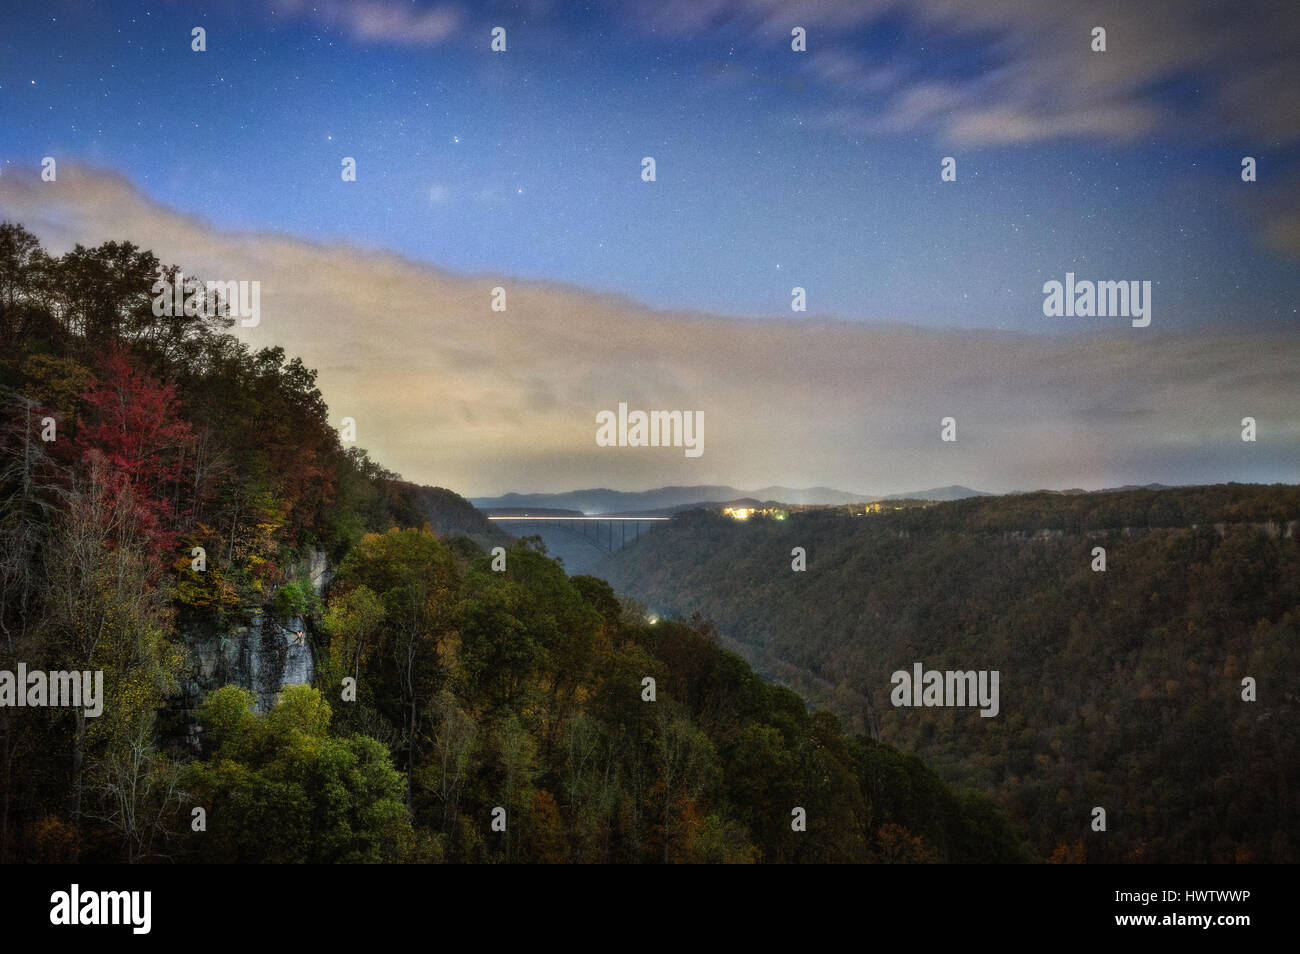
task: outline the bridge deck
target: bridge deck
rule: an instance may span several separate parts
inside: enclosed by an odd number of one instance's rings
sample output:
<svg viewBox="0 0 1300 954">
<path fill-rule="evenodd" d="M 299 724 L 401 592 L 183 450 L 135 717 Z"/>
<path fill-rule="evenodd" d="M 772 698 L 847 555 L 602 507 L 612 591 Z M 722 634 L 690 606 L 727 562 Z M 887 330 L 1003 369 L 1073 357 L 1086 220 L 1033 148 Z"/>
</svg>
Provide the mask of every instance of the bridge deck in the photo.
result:
<svg viewBox="0 0 1300 954">
<path fill-rule="evenodd" d="M 526 515 L 488 515 L 489 520 L 499 523 L 529 524 L 542 522 L 557 524 L 556 529 L 581 537 L 588 544 L 606 554 L 611 554 L 627 545 L 627 524 L 632 523 L 634 531 L 633 542 L 639 539 L 640 523 L 670 522 L 671 517 L 586 516 Z M 614 542 L 613 528 L 616 523 L 620 526 L 620 543 L 616 546 Z M 602 523 L 606 527 L 603 541 L 601 530 Z"/>
</svg>

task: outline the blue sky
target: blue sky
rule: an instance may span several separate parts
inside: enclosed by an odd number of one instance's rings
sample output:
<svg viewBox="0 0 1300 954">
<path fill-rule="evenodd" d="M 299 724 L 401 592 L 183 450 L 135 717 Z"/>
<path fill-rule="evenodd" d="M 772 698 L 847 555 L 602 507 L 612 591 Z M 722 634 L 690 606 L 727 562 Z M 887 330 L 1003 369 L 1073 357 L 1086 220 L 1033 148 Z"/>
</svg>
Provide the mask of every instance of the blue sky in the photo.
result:
<svg viewBox="0 0 1300 954">
<path fill-rule="evenodd" d="M 267 231 L 388 250 L 458 272 L 496 272 L 622 293 L 648 305 L 756 317 L 788 312 L 792 286 L 807 288 L 810 312 L 846 318 L 1055 331 L 1039 313 L 1042 281 L 1065 274 L 1153 280 L 1161 317 L 1180 324 L 1295 320 L 1296 260 L 1262 237 L 1259 212 L 1300 166 L 1294 130 L 1206 125 L 1207 102 L 1237 74 L 1257 66 L 1242 56 L 1203 65 L 1140 61 L 1150 24 L 1093 14 L 1111 25 L 1108 52 L 1092 53 L 1086 28 L 1073 37 L 1083 71 L 1108 58 L 1130 61 L 1096 102 L 1053 101 L 1051 65 L 1016 59 L 1014 35 L 1033 31 L 1023 16 L 936 26 L 925 19 L 926 5 L 814 4 L 784 16 L 759 3 L 701 4 L 666 28 L 621 4 L 218 4 L 216 12 L 195 12 L 182 4 L 97 3 L 27 7 L 8 16 L 0 95 L 0 159 L 32 167 L 45 155 L 73 158 L 123 174 L 153 199 L 224 229 Z M 962 134 L 956 117 L 986 106 L 1039 110 L 1042 130 L 1065 121 L 1062 133 Z M 988 77 L 1042 69 L 1026 95 L 990 87 Z M 1102 132 L 1068 132 L 1074 116 L 1099 108 L 1117 112 Z M 809 52 L 793 53 L 784 22 L 807 24 Z M 1242 155 L 1259 158 L 1262 182 L 1239 182 Z M 958 182 L 939 182 L 939 161 L 946 154 L 958 159 Z M 507 27 L 507 53 L 489 50 L 491 26 Z M 358 182 L 340 181 L 342 156 L 358 159 Z M 195 24 L 208 30 L 206 54 L 188 48 Z M 655 156 L 658 181 L 640 181 L 640 159 Z M 1050 26 L 1055 43 L 1071 24 Z"/>
<path fill-rule="evenodd" d="M 1297 478 L 1300 350 L 1300 17 L 1293 4 L 1207 0 L 1056 2 L 1020 0 L 692 0 L 486 3 L 320 0 L 200 4 L 56 1 L 9 11 L 0 41 L 0 218 L 23 221 L 55 250 L 125 237 L 202 276 L 262 280 L 266 322 L 245 334 L 251 344 L 280 344 L 318 368 L 330 408 L 353 417 L 375 457 L 408 477 L 474 494 L 691 483 L 830 485 L 870 494 L 957 483 L 988 490 Z M 594 414 L 618 405 L 704 410 L 710 450 L 701 458 L 594 446 Z M 1152 324 L 1044 318 L 1042 284 L 1072 271 L 1081 279 L 1152 281 Z M 961 411 L 961 450 L 936 446 L 938 416 Z M 509 315 L 486 312 L 487 290 L 500 283 L 511 288 Z M 1243 446 L 1239 420 L 1258 416 L 1262 441 Z M 36 178 L 43 156 L 59 161 L 57 184 Z M 808 313 L 790 312 L 792 287 L 807 289 Z M 1258 182 L 1240 180 L 1242 156 L 1258 159 Z M 957 182 L 940 182 L 942 157 L 957 159 Z M 358 181 L 341 181 L 342 157 L 356 157 Z M 490 50 L 492 27 L 507 29 L 507 52 Z M 207 52 L 190 51 L 192 27 L 205 27 Z M 655 157 L 657 181 L 641 181 L 641 157 Z M 791 50 L 792 27 L 807 29 L 807 52 Z M 1095 25 L 1107 29 L 1107 51 L 1090 49 Z"/>
</svg>

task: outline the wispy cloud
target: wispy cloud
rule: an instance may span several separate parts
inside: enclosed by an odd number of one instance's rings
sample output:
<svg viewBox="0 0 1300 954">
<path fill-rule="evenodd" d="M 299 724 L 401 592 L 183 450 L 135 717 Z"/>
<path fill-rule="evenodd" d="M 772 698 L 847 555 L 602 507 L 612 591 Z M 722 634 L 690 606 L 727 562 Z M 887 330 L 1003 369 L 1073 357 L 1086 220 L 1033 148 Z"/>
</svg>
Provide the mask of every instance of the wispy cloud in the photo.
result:
<svg viewBox="0 0 1300 954">
<path fill-rule="evenodd" d="M 262 324 L 238 332 L 255 345 L 280 344 L 320 370 L 320 383 L 335 418 L 355 417 L 360 441 L 383 463 L 412 478 L 475 494 L 604 485 L 629 488 L 675 483 L 833 485 L 872 493 L 958 482 L 991 490 L 1228 480 L 1294 480 L 1300 446 L 1299 335 L 1287 332 L 1199 335 L 1085 325 L 1073 336 L 925 329 L 895 322 L 741 320 L 698 314 L 656 312 L 621 298 L 495 275 L 458 276 L 394 256 L 273 235 L 222 232 L 151 202 L 122 178 L 67 163 L 55 183 L 42 183 L 32 172 L 6 175 L 0 217 L 23 222 L 57 252 L 77 242 L 130 239 L 200 277 L 262 281 Z M 706 423 L 706 454 L 692 461 L 673 449 L 598 448 L 594 414 L 621 401 L 643 408 L 703 410 Z M 1256 417 L 1262 438 L 1254 445 L 1239 441 L 1240 418 Z M 940 417 L 958 418 L 958 443 L 939 442 Z M 491 289 L 507 288 L 508 311 L 490 310 Z"/>
<path fill-rule="evenodd" d="M 721 49 L 747 44 L 752 48 L 789 51 L 790 29 L 800 25 L 808 31 L 808 51 L 797 64 L 818 92 L 808 105 L 813 121 L 860 136 L 926 132 L 959 146 L 995 146 L 1077 138 L 1127 142 L 1150 133 L 1171 131 L 1199 138 L 1234 135 L 1287 142 L 1300 140 L 1300 37 L 1293 4 L 1271 0 L 1246 0 L 1226 6 L 1221 0 L 1098 0 L 1085 4 L 1019 0 L 673 0 L 603 0 L 609 28 L 673 43 L 716 41 Z M 488 19 L 555 36 L 571 28 L 559 17 L 562 5 L 534 0 L 524 4 L 327 0 L 281 0 L 276 11 L 346 31 L 356 42 L 431 47 L 483 26 Z M 938 49 L 963 51 L 981 64 L 953 82 L 945 73 L 952 65 Z M 1089 46 L 1093 27 L 1107 30 L 1107 52 L 1097 54 Z M 881 29 L 896 40 L 888 45 L 864 42 Z M 1190 90 L 1184 102 L 1166 95 L 1170 83 Z"/>
<path fill-rule="evenodd" d="M 1256 0 L 1226 5 L 1218 0 L 1103 0 L 1086 4 L 1015 0 L 819 0 L 671 0 L 650 4 L 609 2 L 653 35 L 679 39 L 703 36 L 788 49 L 792 26 L 809 31 L 805 68 L 828 96 L 820 111 L 821 121 L 860 135 L 924 130 L 960 145 L 1002 145 L 1073 137 L 1121 141 L 1168 128 L 1201 137 L 1233 133 L 1291 142 L 1300 137 L 1300 38 L 1293 4 Z M 974 51 L 987 65 L 946 86 L 942 73 L 952 65 L 932 51 L 941 42 Z M 886 48 L 861 49 L 863 38 L 885 24 L 902 38 Z M 1160 94 L 1167 83 L 1187 83 L 1193 90 L 1188 102 L 1174 103 Z M 1098 53 L 1089 48 L 1093 27 L 1107 30 L 1107 52 Z"/>
<path fill-rule="evenodd" d="M 326 26 L 341 28 L 358 41 L 407 46 L 438 45 L 451 37 L 464 20 L 461 8 L 451 4 L 420 5 L 396 0 L 292 0 L 283 1 L 276 6 L 285 14 L 310 17 Z"/>
</svg>

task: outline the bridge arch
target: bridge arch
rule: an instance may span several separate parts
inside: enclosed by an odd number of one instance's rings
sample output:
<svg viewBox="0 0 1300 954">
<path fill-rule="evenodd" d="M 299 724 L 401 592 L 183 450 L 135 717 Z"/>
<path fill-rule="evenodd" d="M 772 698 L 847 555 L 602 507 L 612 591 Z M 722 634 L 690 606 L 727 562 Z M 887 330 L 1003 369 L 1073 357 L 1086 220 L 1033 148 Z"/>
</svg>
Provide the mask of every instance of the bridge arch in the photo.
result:
<svg viewBox="0 0 1300 954">
<path fill-rule="evenodd" d="M 668 517 L 578 516 L 522 515 L 488 515 L 489 520 L 513 532 L 515 527 L 524 529 L 531 525 L 535 527 L 561 531 L 576 536 L 603 553 L 611 554 L 636 541 L 642 532 L 647 532 L 656 524 L 669 521 Z"/>
</svg>

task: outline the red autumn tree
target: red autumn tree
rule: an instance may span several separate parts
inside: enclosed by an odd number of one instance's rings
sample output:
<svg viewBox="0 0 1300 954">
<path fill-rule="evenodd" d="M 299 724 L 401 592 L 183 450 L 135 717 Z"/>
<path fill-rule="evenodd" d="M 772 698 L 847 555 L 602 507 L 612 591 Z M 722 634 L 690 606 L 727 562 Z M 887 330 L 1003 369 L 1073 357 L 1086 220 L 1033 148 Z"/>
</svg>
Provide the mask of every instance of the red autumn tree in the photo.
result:
<svg viewBox="0 0 1300 954">
<path fill-rule="evenodd" d="M 103 361 L 98 381 L 81 395 L 84 418 L 75 443 L 78 458 L 85 464 L 87 455 L 98 451 L 107 461 L 110 489 L 115 496 L 130 488 L 133 514 L 139 529 L 161 560 L 176 546 L 179 530 L 177 518 L 181 515 L 180 479 L 185 459 L 193 443 L 190 424 L 179 416 L 173 387 L 154 378 L 120 350 L 113 349 Z"/>
</svg>

